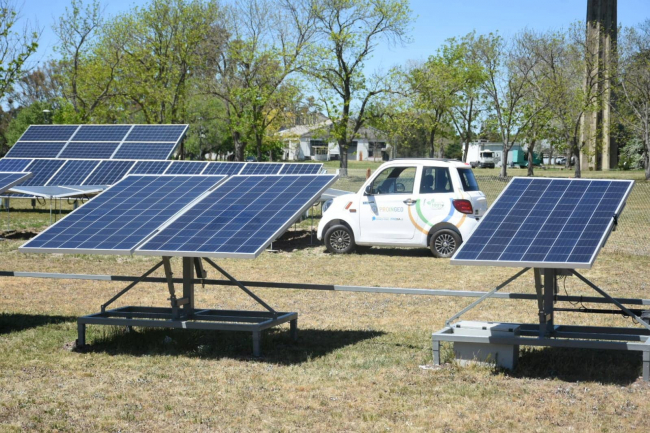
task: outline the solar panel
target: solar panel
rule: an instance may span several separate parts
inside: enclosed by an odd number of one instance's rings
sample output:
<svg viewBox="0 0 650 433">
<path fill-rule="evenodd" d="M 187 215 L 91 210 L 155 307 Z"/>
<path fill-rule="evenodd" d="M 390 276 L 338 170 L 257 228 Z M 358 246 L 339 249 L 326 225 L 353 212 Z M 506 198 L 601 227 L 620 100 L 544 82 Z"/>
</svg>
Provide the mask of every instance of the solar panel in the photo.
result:
<svg viewBox="0 0 650 433">
<path fill-rule="evenodd" d="M 285 164 L 279 174 L 318 174 L 322 168 L 322 164 L 307 163 L 293 164 Z"/>
<path fill-rule="evenodd" d="M 135 125 L 124 141 L 131 142 L 141 142 L 145 141 L 158 142 L 178 142 L 184 135 L 188 125 Z"/>
<path fill-rule="evenodd" d="M 163 174 L 167 169 L 171 163 L 170 161 L 138 161 L 133 168 L 130 173 L 133 174 Z"/>
<path fill-rule="evenodd" d="M 210 162 L 206 168 L 203 172 L 203 174 L 218 174 L 231 175 L 238 174 L 241 170 L 245 163 L 241 162 Z"/>
<path fill-rule="evenodd" d="M 105 161 L 101 161 L 100 164 L 83 183 L 83 185 L 113 185 L 124 177 L 134 165 L 135 161 L 124 161 L 109 160 Z"/>
<path fill-rule="evenodd" d="M 129 254 L 141 242 L 173 216 L 221 181 L 224 176 L 164 176 L 132 175 L 119 182 L 68 215 L 28 242 L 19 249 L 23 252 L 51 252 Z"/>
<path fill-rule="evenodd" d="M 245 175 L 264 174 L 264 175 L 271 174 L 278 174 L 283 165 L 284 164 L 278 163 L 247 163 L 240 173 L 241 175 Z"/>
<path fill-rule="evenodd" d="M 114 141 L 121 142 L 132 127 L 132 125 L 82 125 L 73 138 L 74 141 L 89 141 L 110 142 Z"/>
<path fill-rule="evenodd" d="M 16 159 L 4 158 L 0 160 L 0 172 L 21 172 L 34 160 L 30 159 Z"/>
<path fill-rule="evenodd" d="M 228 257 L 255 258 L 320 196 L 322 192 L 338 178 L 333 175 L 292 175 L 282 176 L 272 175 L 270 176 L 234 176 L 227 179 L 224 183 L 178 217 L 144 244 L 136 250 L 136 254 L 207 257 Z"/>
<path fill-rule="evenodd" d="M 22 141 L 67 141 L 71 138 L 78 127 L 78 125 L 31 125 L 22 136 L 19 140 Z"/>
<path fill-rule="evenodd" d="M 92 189 L 81 189 L 77 186 L 73 187 L 53 186 L 27 186 L 19 185 L 11 188 L 11 191 L 18 194 L 12 194 L 12 197 L 29 198 L 37 197 L 50 198 L 56 198 L 77 197 L 95 194 L 100 192 L 104 189 L 96 187 Z"/>
<path fill-rule="evenodd" d="M 31 173 L 21 172 L 0 172 L 0 193 L 1 193 L 22 182 L 31 176 Z"/>
<path fill-rule="evenodd" d="M 91 172 L 96 168 L 100 161 L 92 160 L 67 160 L 65 164 L 44 186 L 66 186 L 81 185 Z"/>
<path fill-rule="evenodd" d="M 453 264 L 533 267 L 544 268 L 590 268 L 613 226 L 615 219 L 620 213 L 634 181 L 622 180 L 609 180 L 530 178 L 514 178 L 508 185 L 483 218 L 471 236 L 459 249 L 451 260 Z"/>
<path fill-rule="evenodd" d="M 98 159 L 110 159 L 120 143 L 118 142 L 69 142 L 58 156 L 60 158 L 75 158 Z"/>
<path fill-rule="evenodd" d="M 112 159 L 155 159 L 164 160 L 169 158 L 176 147 L 177 143 L 125 143 L 122 144 L 114 155 Z"/>
<path fill-rule="evenodd" d="M 171 165 L 164 174 L 200 174 L 204 170 L 208 163 L 207 162 L 191 161 L 173 161 Z"/>
<path fill-rule="evenodd" d="M 49 159 L 36 159 L 26 169 L 34 175 L 31 178 L 21 184 L 21 186 L 44 186 L 47 182 L 63 165 L 66 161 L 65 160 Z"/>
<path fill-rule="evenodd" d="M 56 158 L 66 143 L 64 142 L 41 142 L 19 141 L 14 144 L 6 155 L 7 157 L 18 158 Z"/>
</svg>

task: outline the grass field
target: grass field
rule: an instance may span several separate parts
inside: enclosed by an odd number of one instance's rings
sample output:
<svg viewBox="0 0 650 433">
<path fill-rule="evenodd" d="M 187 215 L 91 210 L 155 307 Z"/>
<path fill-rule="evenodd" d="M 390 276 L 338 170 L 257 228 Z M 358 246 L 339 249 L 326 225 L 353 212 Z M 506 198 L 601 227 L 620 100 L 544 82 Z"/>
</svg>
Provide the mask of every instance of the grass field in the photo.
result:
<svg viewBox="0 0 650 433">
<path fill-rule="evenodd" d="M 0 278 L 0 430 L 117 431 L 159 431 L 169 428 L 196 431 L 524 431 L 626 431 L 642 429 L 650 415 L 650 386 L 639 379 L 641 359 L 638 353 L 561 350 L 523 350 L 518 368 L 513 373 L 486 367 L 459 368 L 451 362 L 451 348 L 445 347 L 445 366 L 432 370 L 430 333 L 441 328 L 445 320 L 471 301 L 461 298 L 262 289 L 255 291 L 277 309 L 299 312 L 299 340 L 291 342 L 287 326 L 264 334 L 261 359 L 251 358 L 251 336 L 243 333 L 138 330 L 126 334 L 121 328 L 88 327 L 89 350 L 81 354 L 70 350 L 76 335 L 76 316 L 99 311 L 99 305 L 123 288 L 123 284 L 93 281 Z M 265 253 L 253 261 L 222 260 L 220 264 L 239 279 L 250 280 L 480 290 L 490 289 L 513 273 L 514 269 L 457 267 L 431 257 L 428 251 L 383 248 L 348 256 L 331 256 L 321 245 L 310 245 L 304 231 L 288 233 L 297 240 L 275 244 L 279 253 Z M 155 258 L 69 255 L 27 255 L 16 252 L 21 240 L 0 241 L 0 261 L 2 270 L 138 275 L 154 264 Z M 650 284 L 647 279 L 648 258 L 614 253 L 605 248 L 594 268 L 585 274 L 615 296 L 646 297 Z M 467 315 L 468 320 L 535 321 L 535 302 L 493 300 Z M 252 301 L 234 287 L 197 287 L 197 307 L 255 309 Z M 161 284 L 145 284 L 129 293 L 119 305 L 167 305 L 167 288 Z M 571 323 L 630 326 L 630 322 L 615 316 L 560 313 L 558 323 Z M 532 276 L 517 280 L 507 291 L 532 293 Z M 592 294 L 571 278 L 565 285 L 570 294 Z"/>
<path fill-rule="evenodd" d="M 650 415 L 650 385 L 642 381 L 640 353 L 522 348 L 518 368 L 512 372 L 486 367 L 461 368 L 454 364 L 451 346 L 444 346 L 443 367 L 432 368 L 431 333 L 442 328 L 445 320 L 472 301 L 460 298 L 268 289 L 255 289 L 256 293 L 278 310 L 299 312 L 299 341 L 291 341 L 287 325 L 265 333 L 262 343 L 263 358 L 252 358 L 250 333 L 237 333 L 151 330 L 139 328 L 127 334 L 123 328 L 88 326 L 88 351 L 71 351 L 76 335 L 76 317 L 99 311 L 100 305 L 124 287 L 124 283 L 0 277 L 0 431 L 159 431 L 166 429 L 209 431 L 642 431 Z M 218 263 L 240 280 L 270 281 L 467 290 L 488 290 L 511 276 L 517 269 L 451 266 L 448 260 L 434 259 L 426 249 L 375 248 L 364 254 L 331 256 L 316 239 L 310 244 L 311 218 L 293 227 L 280 242 L 273 243 L 277 253 L 265 253 L 253 261 L 222 260 Z M 0 270 L 126 275 L 140 275 L 156 263 L 156 258 L 76 255 L 27 255 L 16 252 L 25 237 L 49 225 L 49 202 L 32 209 L 28 200 L 12 200 L 8 239 L 0 241 Z M 650 256 L 630 254 L 616 245 L 649 243 L 650 229 L 647 208 L 633 203 L 624 211 L 649 224 L 632 230 L 624 219 L 586 276 L 616 297 L 648 297 Z M 536 322 L 537 316 L 535 301 L 489 300 L 462 318 L 469 320 Z M 255 303 L 234 287 L 198 286 L 197 308 L 258 309 Z M 168 290 L 164 284 L 141 284 L 126 295 L 117 305 L 167 306 Z M 630 321 L 617 316 L 558 313 L 557 323 L 631 327 Z M 363 183 L 368 166 L 354 167 L 350 177 L 338 182 L 341 189 L 356 190 Z M 592 291 L 571 277 L 561 287 L 563 293 L 594 295 Z M 534 293 L 531 275 L 525 275 L 504 291 Z M 480 181 L 489 197 L 496 194 L 498 185 Z M 645 197 L 649 183 L 635 189 Z M 70 211 L 71 204 L 64 202 L 61 216 Z M 6 226 L 6 212 L 0 214 L 0 227 Z"/>
</svg>

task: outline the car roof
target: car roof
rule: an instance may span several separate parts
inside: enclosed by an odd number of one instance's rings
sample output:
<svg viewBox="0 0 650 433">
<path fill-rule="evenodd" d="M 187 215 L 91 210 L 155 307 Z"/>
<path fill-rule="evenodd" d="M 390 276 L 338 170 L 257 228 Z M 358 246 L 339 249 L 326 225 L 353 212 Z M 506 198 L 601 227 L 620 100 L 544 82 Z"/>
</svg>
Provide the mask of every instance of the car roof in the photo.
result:
<svg viewBox="0 0 650 433">
<path fill-rule="evenodd" d="M 439 158 L 396 158 L 386 163 L 386 164 L 399 163 L 405 163 L 421 165 L 429 166 L 444 167 L 455 167 L 457 168 L 470 167 L 470 164 L 458 160 Z"/>
</svg>

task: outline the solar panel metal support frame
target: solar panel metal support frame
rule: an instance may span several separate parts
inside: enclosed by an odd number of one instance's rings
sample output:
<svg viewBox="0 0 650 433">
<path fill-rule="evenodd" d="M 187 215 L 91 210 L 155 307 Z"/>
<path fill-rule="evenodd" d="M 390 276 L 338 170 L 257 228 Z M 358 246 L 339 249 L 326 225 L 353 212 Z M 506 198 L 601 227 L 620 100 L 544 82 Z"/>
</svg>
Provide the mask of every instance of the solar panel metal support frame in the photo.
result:
<svg viewBox="0 0 650 433">
<path fill-rule="evenodd" d="M 197 278 L 202 281 L 208 276 L 203 267 L 201 258 L 189 257 L 182 257 L 182 297 L 177 298 L 171 266 L 170 257 L 163 257 L 162 260 L 102 305 L 100 312 L 80 317 L 77 322 L 78 337 L 76 343 L 77 348 L 82 349 L 86 344 L 86 325 L 99 325 L 154 328 L 232 331 L 252 332 L 253 356 L 257 357 L 261 356 L 261 343 L 262 331 L 289 322 L 291 339 L 297 340 L 297 312 L 277 312 L 241 283 L 209 259 L 203 259 L 249 296 L 264 307 L 266 311 L 223 310 L 196 308 L 194 302 L 194 291 Z M 107 307 L 144 280 L 163 265 L 170 296 L 170 307 L 125 306 L 107 310 Z"/>
<path fill-rule="evenodd" d="M 458 335 L 455 331 L 454 321 L 464 314 L 495 294 L 495 293 L 531 268 L 525 268 L 447 320 L 444 328 L 432 334 L 432 348 L 434 365 L 441 365 L 441 342 L 464 343 L 495 345 L 584 348 L 588 349 L 637 351 L 642 352 L 642 376 L 644 381 L 650 381 L 650 325 L 616 299 L 612 297 L 604 290 L 573 269 L 535 268 L 535 281 L 539 312 L 539 324 L 503 322 L 519 327 L 519 336 L 507 337 L 494 336 Z M 604 326 L 560 325 L 555 323 L 555 305 L 558 301 L 558 276 L 574 276 L 601 295 L 604 303 L 614 304 L 622 314 L 631 318 L 643 328 Z M 596 313 L 606 310 L 590 310 L 583 313 Z"/>
</svg>

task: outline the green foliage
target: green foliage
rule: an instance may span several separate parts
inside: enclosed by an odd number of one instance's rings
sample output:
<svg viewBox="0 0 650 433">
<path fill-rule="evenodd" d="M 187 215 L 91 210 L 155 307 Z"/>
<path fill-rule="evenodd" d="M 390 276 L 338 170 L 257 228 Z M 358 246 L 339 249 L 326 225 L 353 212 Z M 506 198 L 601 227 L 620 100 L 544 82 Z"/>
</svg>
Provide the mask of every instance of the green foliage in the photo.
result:
<svg viewBox="0 0 650 433">
<path fill-rule="evenodd" d="M 623 170 L 638 169 L 644 168 L 644 157 L 645 147 L 643 142 L 637 139 L 630 141 L 620 149 L 618 168 Z"/>
<path fill-rule="evenodd" d="M 445 147 L 445 156 L 448 158 L 461 160 L 463 151 L 460 143 L 455 141 L 448 143 Z"/>
</svg>

